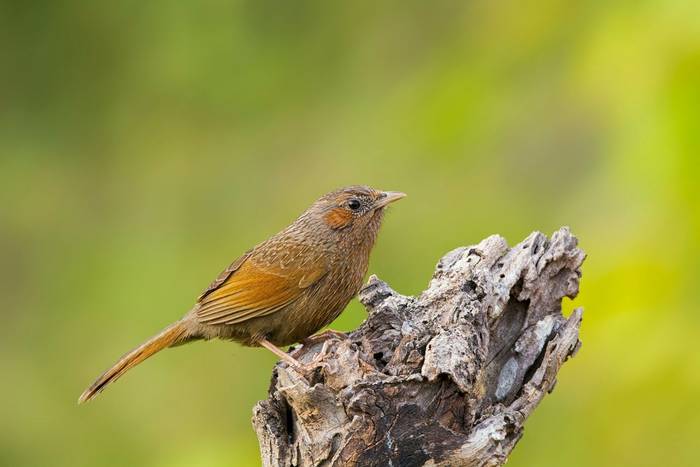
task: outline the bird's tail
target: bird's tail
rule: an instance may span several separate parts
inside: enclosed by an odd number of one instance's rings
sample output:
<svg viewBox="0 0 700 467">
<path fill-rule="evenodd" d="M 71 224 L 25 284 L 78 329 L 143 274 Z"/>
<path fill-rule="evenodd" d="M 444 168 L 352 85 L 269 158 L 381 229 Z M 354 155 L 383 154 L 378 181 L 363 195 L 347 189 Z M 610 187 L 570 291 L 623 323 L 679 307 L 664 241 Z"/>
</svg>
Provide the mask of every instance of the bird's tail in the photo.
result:
<svg viewBox="0 0 700 467">
<path fill-rule="evenodd" d="M 103 374 L 88 388 L 82 393 L 78 401 L 79 404 L 91 400 L 110 383 L 116 380 L 127 371 L 159 351 L 172 346 L 183 343 L 189 338 L 188 333 L 183 321 L 178 321 L 169 326 L 159 333 L 123 356 L 108 370 Z"/>
</svg>

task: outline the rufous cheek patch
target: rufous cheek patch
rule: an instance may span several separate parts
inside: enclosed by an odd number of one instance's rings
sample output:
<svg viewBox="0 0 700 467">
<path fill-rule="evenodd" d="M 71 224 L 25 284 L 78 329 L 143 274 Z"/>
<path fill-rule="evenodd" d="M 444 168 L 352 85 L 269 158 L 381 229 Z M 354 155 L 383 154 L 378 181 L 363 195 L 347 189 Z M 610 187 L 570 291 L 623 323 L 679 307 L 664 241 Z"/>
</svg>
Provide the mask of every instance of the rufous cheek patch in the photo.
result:
<svg viewBox="0 0 700 467">
<path fill-rule="evenodd" d="M 324 221 L 333 229 L 338 229 L 343 228 L 347 226 L 351 223 L 353 216 L 351 212 L 346 209 L 342 208 L 334 208 L 327 212 L 324 216 Z"/>
</svg>

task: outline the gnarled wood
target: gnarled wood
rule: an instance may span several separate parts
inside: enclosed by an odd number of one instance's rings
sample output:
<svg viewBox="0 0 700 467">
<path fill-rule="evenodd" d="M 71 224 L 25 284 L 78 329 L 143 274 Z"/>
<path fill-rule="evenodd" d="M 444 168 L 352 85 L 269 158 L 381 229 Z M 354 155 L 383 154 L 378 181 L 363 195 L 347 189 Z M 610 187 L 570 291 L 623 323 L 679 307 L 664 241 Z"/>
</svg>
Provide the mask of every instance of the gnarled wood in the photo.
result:
<svg viewBox="0 0 700 467">
<path fill-rule="evenodd" d="M 295 356 L 304 365 L 301 370 L 279 363 L 276 368 L 267 399 L 256 404 L 253 421 L 259 440 L 264 466 L 485 466 L 502 465 L 522 435 L 524 422 L 545 395 L 553 389 L 560 366 L 579 349 L 578 333 L 583 310 L 577 309 L 567 318 L 561 314 L 561 299 L 577 295 L 584 254 L 567 228 L 562 228 L 549 239 L 537 231 L 511 249 L 501 236 L 491 236 L 475 246 L 458 248 L 446 254 L 439 262 L 428 289 L 417 297 L 402 296 L 373 275 L 359 296 L 369 314 L 365 322 L 346 337 L 333 334 L 319 336 L 297 350 Z"/>
</svg>

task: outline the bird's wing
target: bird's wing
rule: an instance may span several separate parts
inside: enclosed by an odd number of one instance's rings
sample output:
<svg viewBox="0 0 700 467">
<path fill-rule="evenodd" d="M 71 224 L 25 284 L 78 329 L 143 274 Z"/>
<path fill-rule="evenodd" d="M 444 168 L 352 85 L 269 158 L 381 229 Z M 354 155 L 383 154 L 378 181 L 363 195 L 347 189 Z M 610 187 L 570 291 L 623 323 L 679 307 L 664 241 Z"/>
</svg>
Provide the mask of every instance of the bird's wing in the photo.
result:
<svg viewBox="0 0 700 467">
<path fill-rule="evenodd" d="M 325 259 L 318 255 L 299 255 L 292 246 L 272 257 L 266 257 L 264 261 L 257 258 L 255 252 L 249 252 L 231 265 L 200 297 L 196 315 L 200 322 L 208 324 L 235 324 L 254 318 L 270 314 L 283 308 L 299 297 L 304 290 L 314 284 L 325 275 L 328 269 Z M 305 261 L 297 260 L 303 257 Z"/>
<path fill-rule="evenodd" d="M 240 268 L 243 263 L 247 260 L 253 250 L 251 249 L 246 252 L 229 265 L 225 270 L 220 273 L 217 277 L 201 294 L 197 299 L 197 302 L 201 302 L 204 298 L 222 286 L 233 273 Z"/>
</svg>

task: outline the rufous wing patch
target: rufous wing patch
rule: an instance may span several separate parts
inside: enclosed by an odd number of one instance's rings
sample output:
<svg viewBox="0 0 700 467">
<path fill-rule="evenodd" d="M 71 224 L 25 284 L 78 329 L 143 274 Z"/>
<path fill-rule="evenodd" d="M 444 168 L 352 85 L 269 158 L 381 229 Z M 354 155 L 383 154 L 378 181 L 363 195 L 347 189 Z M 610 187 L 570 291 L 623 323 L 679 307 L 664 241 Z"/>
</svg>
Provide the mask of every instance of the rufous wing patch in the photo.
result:
<svg viewBox="0 0 700 467">
<path fill-rule="evenodd" d="M 303 277 L 299 280 L 298 287 L 304 289 L 309 287 L 318 281 L 322 276 L 326 274 L 327 270 L 325 265 L 318 264 L 311 268 L 305 273 Z"/>
<path fill-rule="evenodd" d="M 231 275 L 241 267 L 241 266 L 247 259 L 249 257 L 253 250 L 251 249 L 238 258 L 221 273 L 219 275 L 200 295 L 197 300 L 198 302 L 202 301 L 205 297 L 216 290 L 226 282 Z"/>
<path fill-rule="evenodd" d="M 327 273 L 326 261 L 320 256 L 314 260 L 302 264 L 294 263 L 281 268 L 276 261 L 263 267 L 255 263 L 255 257 L 245 262 L 219 286 L 204 297 L 199 303 L 196 313 L 199 322 L 213 325 L 224 324 L 234 324 L 258 317 L 268 315 L 285 307 L 301 296 L 304 289 L 311 286 Z"/>
</svg>

